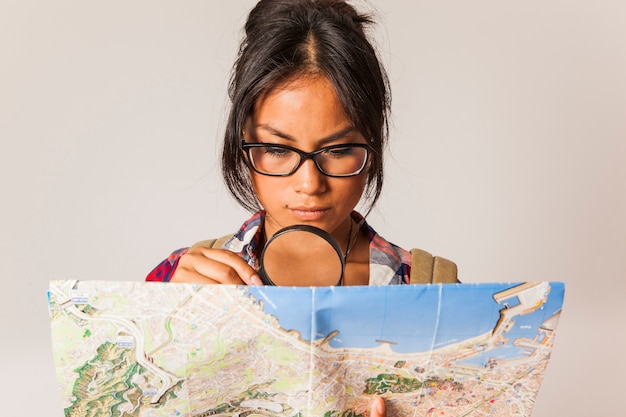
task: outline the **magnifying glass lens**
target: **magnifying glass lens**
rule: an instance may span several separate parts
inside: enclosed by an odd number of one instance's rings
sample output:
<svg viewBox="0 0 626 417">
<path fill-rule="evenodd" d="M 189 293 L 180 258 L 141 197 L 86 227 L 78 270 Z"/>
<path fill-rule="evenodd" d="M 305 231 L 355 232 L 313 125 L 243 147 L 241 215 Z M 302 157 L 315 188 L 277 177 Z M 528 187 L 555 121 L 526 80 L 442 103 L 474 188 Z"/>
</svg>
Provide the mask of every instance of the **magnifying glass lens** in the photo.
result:
<svg viewBox="0 0 626 417">
<path fill-rule="evenodd" d="M 276 233 L 267 243 L 262 254 L 260 275 L 265 284 L 287 286 L 325 286 L 340 285 L 343 272 L 343 256 L 336 241 L 328 234 L 322 230 L 308 226 L 300 225 L 284 229 Z"/>
</svg>

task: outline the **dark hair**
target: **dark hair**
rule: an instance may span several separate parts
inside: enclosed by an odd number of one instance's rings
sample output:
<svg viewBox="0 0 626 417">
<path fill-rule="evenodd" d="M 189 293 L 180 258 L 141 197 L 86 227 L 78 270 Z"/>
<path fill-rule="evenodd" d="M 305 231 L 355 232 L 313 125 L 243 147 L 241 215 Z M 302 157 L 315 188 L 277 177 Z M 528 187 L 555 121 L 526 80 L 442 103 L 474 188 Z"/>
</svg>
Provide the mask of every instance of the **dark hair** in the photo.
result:
<svg viewBox="0 0 626 417">
<path fill-rule="evenodd" d="M 222 159 L 222 172 L 229 191 L 244 208 L 256 212 L 260 207 L 252 186 L 248 169 L 240 144 L 247 117 L 251 114 L 257 99 L 291 78 L 302 75 L 317 74 L 327 77 L 334 87 L 349 119 L 366 139 L 373 150 L 368 174 L 365 197 L 371 209 L 381 194 L 383 179 L 383 152 L 388 136 L 388 118 L 390 99 L 387 76 L 372 45 L 366 36 L 365 27 L 373 22 L 370 17 L 359 13 L 350 5 L 342 0 L 261 0 L 251 11 L 245 26 L 245 33 L 231 77 L 229 88 L 231 107 L 226 127 Z"/>
</svg>

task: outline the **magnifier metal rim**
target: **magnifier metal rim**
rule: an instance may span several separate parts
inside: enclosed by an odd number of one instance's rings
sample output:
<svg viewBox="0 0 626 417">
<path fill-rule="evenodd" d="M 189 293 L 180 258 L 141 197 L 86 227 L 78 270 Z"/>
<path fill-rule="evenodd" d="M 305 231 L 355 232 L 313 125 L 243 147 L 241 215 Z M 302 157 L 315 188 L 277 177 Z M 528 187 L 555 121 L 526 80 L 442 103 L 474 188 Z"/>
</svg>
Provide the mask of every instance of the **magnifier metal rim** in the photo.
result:
<svg viewBox="0 0 626 417">
<path fill-rule="evenodd" d="M 295 231 L 303 231 L 312 233 L 322 238 L 331 245 L 339 257 L 341 265 L 341 271 L 339 279 L 335 285 L 337 286 L 341 285 L 345 268 L 345 259 L 343 255 L 342 250 L 338 242 L 333 238 L 331 234 L 315 226 L 300 224 L 288 226 L 277 231 L 265 244 L 260 257 L 260 264 L 259 275 L 263 283 L 266 285 L 276 286 L 276 284 L 271 280 L 264 267 L 264 258 L 266 250 L 271 242 L 277 238 L 287 233 Z"/>
</svg>

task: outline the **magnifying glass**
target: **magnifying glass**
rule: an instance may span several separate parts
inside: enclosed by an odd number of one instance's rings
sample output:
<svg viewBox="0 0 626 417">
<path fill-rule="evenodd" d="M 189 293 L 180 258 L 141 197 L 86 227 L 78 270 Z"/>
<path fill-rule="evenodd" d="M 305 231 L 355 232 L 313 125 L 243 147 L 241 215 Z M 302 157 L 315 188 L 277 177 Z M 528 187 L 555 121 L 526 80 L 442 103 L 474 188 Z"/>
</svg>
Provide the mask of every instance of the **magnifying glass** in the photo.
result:
<svg viewBox="0 0 626 417">
<path fill-rule="evenodd" d="M 330 234 L 319 228 L 308 225 L 292 225 L 279 230 L 266 242 L 260 257 L 259 276 L 265 285 L 292 286 L 337 286 L 342 284 L 343 275 L 345 267 L 345 259 L 339 244 Z"/>
</svg>

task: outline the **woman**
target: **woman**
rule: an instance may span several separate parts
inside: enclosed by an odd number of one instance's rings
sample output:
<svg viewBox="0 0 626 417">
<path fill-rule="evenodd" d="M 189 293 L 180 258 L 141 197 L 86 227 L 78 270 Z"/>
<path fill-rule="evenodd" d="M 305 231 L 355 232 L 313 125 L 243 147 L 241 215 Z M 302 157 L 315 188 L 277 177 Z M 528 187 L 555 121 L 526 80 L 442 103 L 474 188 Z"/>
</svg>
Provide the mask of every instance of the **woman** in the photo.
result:
<svg viewBox="0 0 626 417">
<path fill-rule="evenodd" d="M 354 209 L 361 199 L 369 212 L 380 195 L 383 182 L 383 150 L 386 146 L 390 98 L 386 75 L 364 30 L 372 21 L 342 0 L 261 0 L 250 13 L 245 28 L 245 34 L 230 82 L 231 107 L 226 129 L 222 157 L 223 175 L 230 192 L 241 205 L 255 214 L 233 236 L 176 251 L 149 274 L 146 280 L 157 281 L 262 285 L 258 272 L 260 251 L 267 240 L 282 228 L 296 224 L 315 226 L 330 234 L 343 250 L 346 264 L 342 285 L 403 284 L 411 281 L 412 256 L 410 252 L 390 243 L 377 234 Z M 384 415 L 384 402 L 378 398 L 372 405 L 372 416 Z"/>
<path fill-rule="evenodd" d="M 383 153 L 387 140 L 387 124 L 390 100 L 386 75 L 364 31 L 372 20 L 341 0 L 261 0 L 249 15 L 238 58 L 234 66 L 230 87 L 231 108 L 226 130 L 222 156 L 223 175 L 230 192 L 241 205 L 255 214 L 230 239 L 196 245 L 176 251 L 152 271 L 147 279 L 151 281 L 179 281 L 204 283 L 261 284 L 257 271 L 259 253 L 265 242 L 280 228 L 294 224 L 307 224 L 319 227 L 332 235 L 344 250 L 346 267 L 343 284 L 398 284 L 415 282 L 416 260 L 421 258 L 388 242 L 375 232 L 354 209 L 361 198 L 369 212 L 381 193 L 383 181 Z M 456 268 L 448 262 L 449 272 L 442 281 L 456 281 Z M 267 161 L 277 161 L 278 153 L 287 166 L 267 168 Z"/>
</svg>

